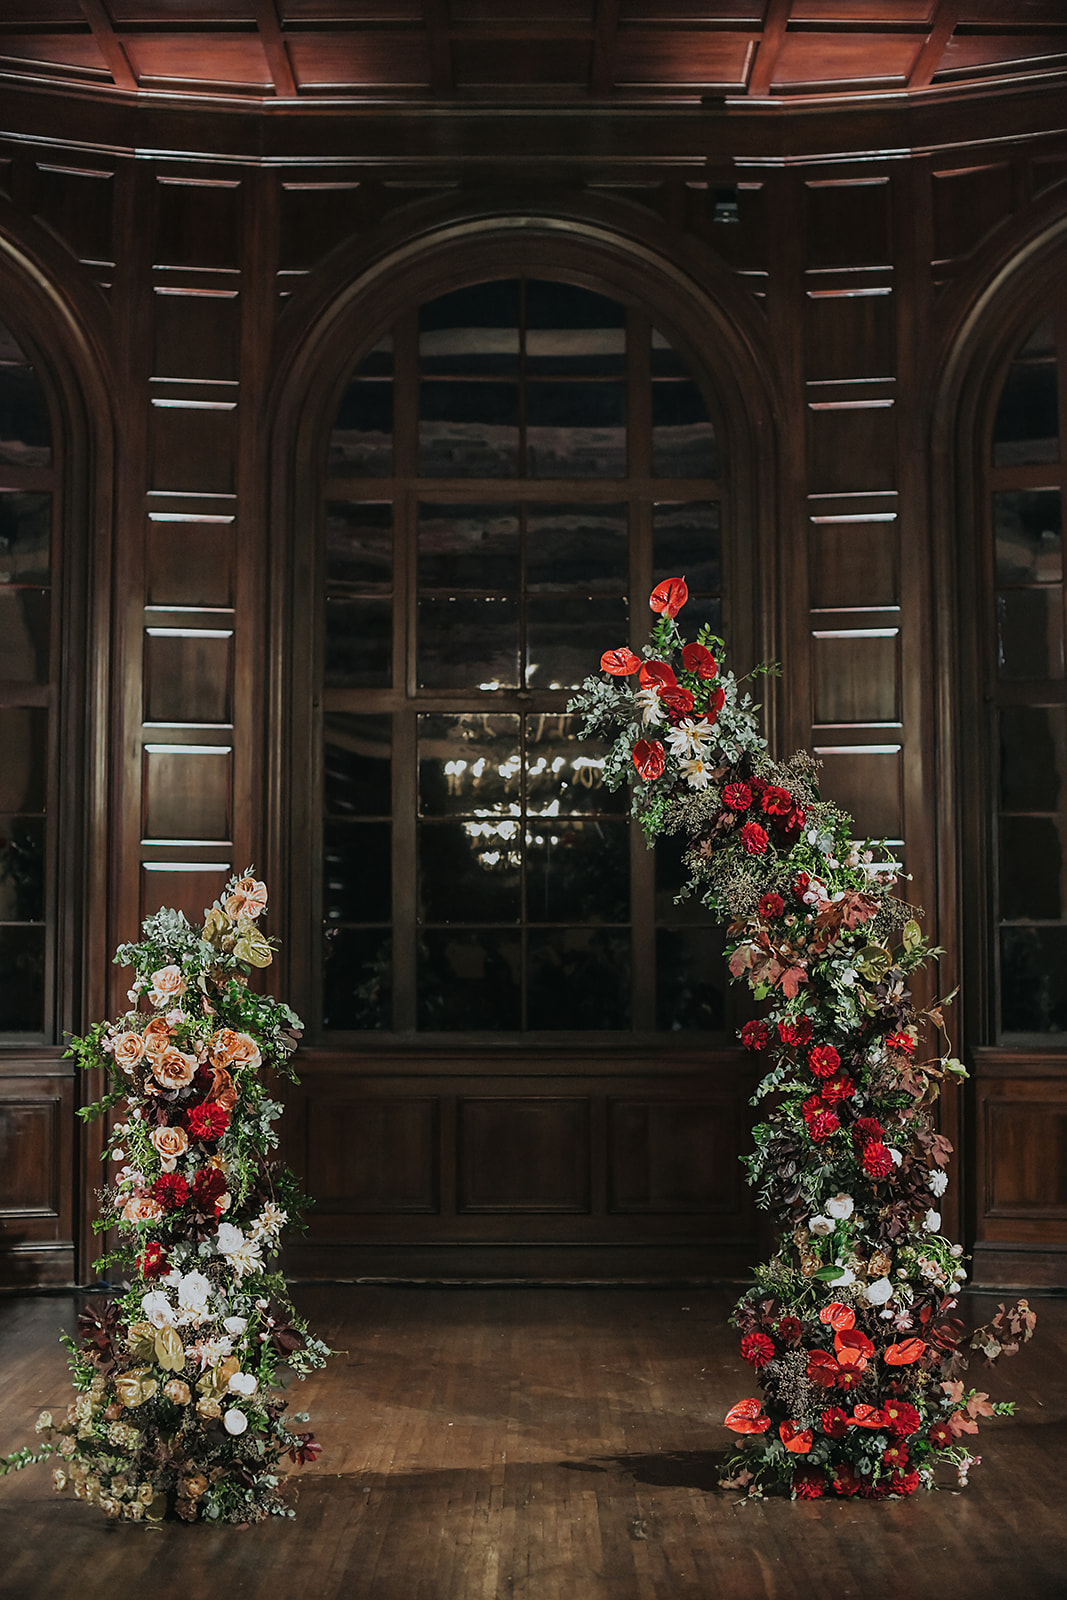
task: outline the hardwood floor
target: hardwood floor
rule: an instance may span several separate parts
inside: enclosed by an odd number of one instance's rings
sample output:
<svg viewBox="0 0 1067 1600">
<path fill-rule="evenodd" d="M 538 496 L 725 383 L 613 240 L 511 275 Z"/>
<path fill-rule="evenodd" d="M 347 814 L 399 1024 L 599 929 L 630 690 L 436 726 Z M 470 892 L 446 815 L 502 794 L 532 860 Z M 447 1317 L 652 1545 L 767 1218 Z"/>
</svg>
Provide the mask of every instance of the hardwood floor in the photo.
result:
<svg viewBox="0 0 1067 1600">
<path fill-rule="evenodd" d="M 305 1469 L 296 1518 L 250 1530 L 114 1525 L 68 1496 L 54 1497 L 46 1467 L 0 1480 L 0 1592 L 6 1600 L 335 1600 L 853 1600 L 1058 1600 L 1067 1595 L 1067 1299 L 1035 1299 L 1041 1322 L 1034 1343 L 990 1377 L 994 1398 L 1016 1399 L 1018 1416 L 985 1424 L 980 1447 L 985 1458 L 967 1490 L 886 1503 L 839 1501 L 745 1503 L 713 1487 L 724 1410 L 753 1387 L 726 1321 L 729 1290 L 451 1289 L 304 1286 L 296 1295 L 316 1330 L 342 1354 L 293 1396 L 326 1448 L 317 1468 Z M 56 1334 L 74 1318 L 72 1298 L 44 1297 L 0 1301 L 0 1450 L 30 1444 L 37 1411 L 67 1400 L 65 1359 Z"/>
</svg>

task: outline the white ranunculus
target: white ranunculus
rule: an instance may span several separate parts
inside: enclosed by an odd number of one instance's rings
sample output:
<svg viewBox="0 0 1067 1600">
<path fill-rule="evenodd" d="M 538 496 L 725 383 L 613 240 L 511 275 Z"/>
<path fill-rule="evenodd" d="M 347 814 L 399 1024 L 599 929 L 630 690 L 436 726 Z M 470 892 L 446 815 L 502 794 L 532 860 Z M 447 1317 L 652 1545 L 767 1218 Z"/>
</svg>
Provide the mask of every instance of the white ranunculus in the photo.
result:
<svg viewBox="0 0 1067 1600">
<path fill-rule="evenodd" d="M 227 1318 L 223 1322 L 223 1327 L 227 1333 L 236 1337 L 244 1333 L 247 1327 L 247 1319 L 239 1316 L 232 1316 Z"/>
<path fill-rule="evenodd" d="M 886 1277 L 877 1279 L 865 1286 L 864 1295 L 867 1303 L 873 1306 L 884 1306 L 892 1297 L 893 1289 L 890 1279 Z"/>
<path fill-rule="evenodd" d="M 846 1220 L 851 1216 L 854 1210 L 854 1202 L 852 1196 L 842 1192 L 832 1198 L 825 1203 L 825 1211 L 828 1216 L 837 1220 Z"/>
<path fill-rule="evenodd" d="M 927 1183 L 928 1188 L 935 1196 L 940 1197 L 945 1193 L 948 1183 L 948 1176 L 943 1170 L 936 1170 L 929 1173 Z"/>
<path fill-rule="evenodd" d="M 203 1274 L 194 1270 L 183 1277 L 178 1287 L 179 1306 L 184 1310 L 199 1315 L 207 1311 L 212 1293 L 212 1282 Z"/>
<path fill-rule="evenodd" d="M 233 1436 L 241 1435 L 248 1429 L 248 1420 L 244 1413 L 236 1409 L 230 1409 L 225 1414 L 223 1420 L 225 1430 Z"/>
<path fill-rule="evenodd" d="M 255 1393 L 259 1383 L 253 1374 L 239 1371 L 233 1374 L 229 1380 L 228 1385 L 229 1391 L 249 1398 Z"/>
<path fill-rule="evenodd" d="M 143 1317 L 155 1328 L 160 1329 L 174 1326 L 176 1322 L 176 1312 L 167 1295 L 160 1290 L 154 1290 L 143 1296 L 141 1305 Z"/>
<path fill-rule="evenodd" d="M 242 1248 L 246 1242 L 242 1231 L 233 1224 L 221 1223 L 217 1231 L 215 1242 L 219 1252 L 223 1254 L 229 1254 Z"/>
<path fill-rule="evenodd" d="M 834 1232 L 834 1221 L 828 1216 L 818 1215 L 810 1218 L 808 1224 L 809 1232 L 818 1237 L 826 1237 Z"/>
<path fill-rule="evenodd" d="M 941 1224 L 941 1214 L 933 1209 L 929 1209 L 926 1214 L 923 1225 L 926 1232 L 936 1233 L 939 1231 Z"/>
</svg>

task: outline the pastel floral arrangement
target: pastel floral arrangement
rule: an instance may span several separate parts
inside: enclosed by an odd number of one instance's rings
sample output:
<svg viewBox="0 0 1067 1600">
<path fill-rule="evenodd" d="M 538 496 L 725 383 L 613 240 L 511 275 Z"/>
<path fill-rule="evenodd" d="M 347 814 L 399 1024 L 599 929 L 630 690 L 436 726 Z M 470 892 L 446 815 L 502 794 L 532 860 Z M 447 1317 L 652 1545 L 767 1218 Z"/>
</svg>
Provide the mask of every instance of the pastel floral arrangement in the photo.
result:
<svg viewBox="0 0 1067 1600">
<path fill-rule="evenodd" d="M 44 1411 L 36 1424 L 42 1447 L 0 1459 L 0 1473 L 54 1457 L 53 1486 L 98 1506 L 108 1518 L 249 1523 L 271 1514 L 291 1515 L 281 1461 L 312 1462 L 320 1449 L 311 1433 L 293 1428 L 307 1416 L 287 1417 L 281 1382 L 322 1366 L 330 1352 L 297 1315 L 275 1264 L 282 1227 L 297 1221 L 303 1202 L 293 1174 L 274 1157 L 281 1104 L 270 1098 L 262 1074 L 269 1068 L 293 1077 L 289 1059 L 300 1038 L 301 1022 L 287 1006 L 248 988 L 249 975 L 273 961 L 272 944 L 256 926 L 267 906 L 267 890 L 249 871 L 230 881 L 197 930 L 178 912 L 164 909 L 144 921 L 141 942 L 120 947 L 114 961 L 134 969 L 127 1012 L 72 1041 L 71 1050 L 85 1069 L 104 1069 L 111 1091 L 80 1114 L 90 1120 L 118 1109 L 103 1151 L 115 1174 L 104 1190 L 98 1231 L 115 1230 L 119 1244 L 93 1265 L 123 1285 L 120 1294 L 89 1300 L 79 1318 L 77 1339 L 66 1338 L 77 1397 L 61 1417 Z"/>
<path fill-rule="evenodd" d="M 965 1385 L 961 1376 L 973 1351 L 992 1361 L 1031 1338 L 1036 1319 L 1026 1301 L 999 1310 L 989 1324 L 967 1336 L 954 1311 L 966 1273 L 960 1248 L 939 1231 L 951 1144 L 936 1129 L 933 1112 L 943 1082 L 967 1075 L 952 1054 L 930 1053 L 923 1036 L 944 1033 L 943 1002 L 920 1011 L 909 993 L 910 974 L 940 954 L 922 933 L 918 911 L 897 897 L 898 872 L 884 847 L 856 840 L 853 819 L 819 794 L 816 761 L 803 752 L 780 764 L 769 757 L 751 696 L 723 665 L 724 643 L 706 628 L 686 643 L 675 620 L 688 599 L 685 581 L 676 577 L 656 586 L 649 603 L 659 619 L 640 655 L 624 647 L 608 650 L 567 709 L 583 713 L 582 735 L 610 739 L 604 774 L 609 787 L 631 784 L 631 808 L 650 844 L 663 834 L 683 834 L 688 877 L 680 898 L 694 895 L 727 926 L 729 970 L 767 1009 L 740 1029 L 741 1044 L 759 1057 L 764 1073 L 751 1103 L 765 1106 L 746 1164 L 759 1201 L 780 1227 L 778 1247 L 733 1311 L 742 1356 L 757 1373 L 763 1397 L 741 1399 L 724 1419 L 738 1441 L 723 1468 L 722 1485 L 754 1495 L 901 1497 L 935 1485 L 936 1468 L 949 1464 L 966 1484 L 980 1419 L 1014 1410 Z"/>
</svg>

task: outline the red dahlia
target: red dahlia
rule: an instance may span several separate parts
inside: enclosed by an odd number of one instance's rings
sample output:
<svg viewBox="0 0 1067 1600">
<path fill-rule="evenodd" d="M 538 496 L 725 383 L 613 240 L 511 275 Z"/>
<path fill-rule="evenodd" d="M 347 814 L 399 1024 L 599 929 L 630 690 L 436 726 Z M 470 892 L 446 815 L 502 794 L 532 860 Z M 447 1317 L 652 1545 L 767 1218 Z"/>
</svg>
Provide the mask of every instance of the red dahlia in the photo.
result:
<svg viewBox="0 0 1067 1600">
<path fill-rule="evenodd" d="M 879 1141 L 872 1140 L 865 1145 L 862 1160 L 862 1166 L 867 1175 L 877 1180 L 886 1177 L 892 1169 L 893 1163 L 886 1146 Z"/>
<path fill-rule="evenodd" d="M 189 1134 L 193 1139 L 203 1142 L 219 1140 L 225 1132 L 230 1120 L 230 1113 L 216 1103 L 204 1103 L 192 1107 L 186 1114 L 185 1125 Z"/>
<path fill-rule="evenodd" d="M 909 1458 L 907 1446 L 903 1443 L 891 1442 L 883 1453 L 882 1459 L 884 1464 L 888 1465 L 896 1470 L 900 1470 L 907 1466 Z"/>
<path fill-rule="evenodd" d="M 852 1079 L 847 1076 L 840 1076 L 825 1081 L 822 1087 L 821 1094 L 824 1101 L 831 1104 L 850 1098 L 855 1092 L 855 1085 Z"/>
<path fill-rule="evenodd" d="M 746 853 L 753 855 L 760 855 L 764 853 L 768 844 L 768 834 L 758 823 L 750 821 L 742 826 L 740 833 L 742 846 Z"/>
<path fill-rule="evenodd" d="M 813 1141 L 820 1143 L 829 1138 L 841 1125 L 835 1112 L 824 1110 L 813 1116 L 808 1123 L 808 1130 Z"/>
<path fill-rule="evenodd" d="M 840 1407 L 831 1407 L 821 1413 L 820 1424 L 823 1432 L 830 1437 L 836 1439 L 842 1438 L 846 1434 L 849 1424 L 849 1420 L 845 1412 Z"/>
<path fill-rule="evenodd" d="M 765 1333 L 754 1332 L 745 1336 L 741 1341 L 740 1350 L 741 1356 L 758 1370 L 768 1363 L 773 1357 L 776 1351 L 773 1342 Z"/>
<path fill-rule="evenodd" d="M 814 1467 L 805 1467 L 800 1469 L 794 1474 L 793 1483 L 793 1490 L 796 1498 L 818 1498 L 824 1494 L 825 1486 L 825 1479 L 821 1469 Z"/>
<path fill-rule="evenodd" d="M 152 1278 L 160 1276 L 168 1270 L 169 1264 L 164 1248 L 160 1243 L 153 1241 L 146 1245 L 143 1253 L 136 1258 L 138 1267 L 145 1278 Z"/>
<path fill-rule="evenodd" d="M 771 816 L 778 817 L 787 817 L 793 808 L 793 801 L 788 791 L 783 788 L 771 785 L 765 789 L 762 799 L 762 805 L 764 812 Z"/>
<path fill-rule="evenodd" d="M 893 1493 L 904 1496 L 909 1496 L 915 1493 L 919 1486 L 919 1472 L 914 1470 L 906 1473 L 897 1472 L 892 1475 L 890 1486 Z"/>
<path fill-rule="evenodd" d="M 914 1434 L 921 1425 L 921 1417 L 916 1408 L 907 1402 L 891 1399 L 885 1403 L 883 1409 L 892 1431 L 898 1438 Z"/>
<path fill-rule="evenodd" d="M 810 1018 L 806 1016 L 801 1016 L 794 1020 L 779 1021 L 778 1028 L 779 1036 L 783 1043 L 793 1046 L 802 1046 L 810 1040 L 812 1033 L 812 1024 Z"/>
<path fill-rule="evenodd" d="M 198 1210 L 206 1215 L 218 1215 L 217 1202 L 226 1191 L 226 1180 L 223 1173 L 213 1168 L 202 1168 L 195 1174 L 192 1191 L 193 1199 Z"/>
<path fill-rule="evenodd" d="M 927 1438 L 930 1445 L 939 1450 L 949 1448 L 953 1442 L 952 1432 L 946 1419 L 933 1423 L 928 1432 Z"/>
<path fill-rule="evenodd" d="M 820 1078 L 830 1078 L 836 1073 L 840 1065 L 840 1056 L 838 1052 L 833 1046 L 823 1045 L 814 1047 L 809 1054 L 808 1064 L 813 1074 Z"/>
<path fill-rule="evenodd" d="M 725 786 L 722 792 L 722 798 L 725 806 L 732 811 L 741 812 L 748 809 L 752 803 L 752 791 L 748 784 L 736 782 Z"/>
<path fill-rule="evenodd" d="M 800 1321 L 796 1316 L 786 1314 L 780 1319 L 777 1325 L 777 1332 L 780 1339 L 786 1344 L 795 1346 L 799 1343 L 802 1333 L 802 1326 Z"/>
<path fill-rule="evenodd" d="M 826 1108 L 820 1095 L 814 1094 L 802 1103 L 801 1113 L 806 1123 L 810 1123 L 811 1119 Z"/>
<path fill-rule="evenodd" d="M 875 1141 L 882 1142 L 884 1138 L 884 1131 L 880 1123 L 874 1118 L 865 1117 L 857 1119 L 852 1128 L 853 1138 L 862 1142 Z"/>
<path fill-rule="evenodd" d="M 861 1486 L 860 1481 L 851 1465 L 847 1463 L 842 1463 L 832 1469 L 831 1483 L 835 1493 L 840 1496 L 851 1497 L 856 1495 L 859 1491 Z"/>
<path fill-rule="evenodd" d="M 751 1051 L 758 1051 L 766 1048 L 771 1038 L 771 1032 L 769 1026 L 761 1020 L 754 1020 L 746 1023 L 740 1030 L 740 1038 L 744 1048 Z"/>
<path fill-rule="evenodd" d="M 153 1198 L 166 1210 L 176 1210 L 185 1204 L 189 1195 L 189 1185 L 185 1177 L 177 1173 L 162 1173 L 153 1183 L 151 1193 Z"/>
<path fill-rule="evenodd" d="M 782 916 L 784 909 L 784 903 L 782 897 L 776 893 L 771 892 L 764 895 L 760 900 L 758 906 L 759 915 L 766 921 L 773 921 Z"/>
</svg>

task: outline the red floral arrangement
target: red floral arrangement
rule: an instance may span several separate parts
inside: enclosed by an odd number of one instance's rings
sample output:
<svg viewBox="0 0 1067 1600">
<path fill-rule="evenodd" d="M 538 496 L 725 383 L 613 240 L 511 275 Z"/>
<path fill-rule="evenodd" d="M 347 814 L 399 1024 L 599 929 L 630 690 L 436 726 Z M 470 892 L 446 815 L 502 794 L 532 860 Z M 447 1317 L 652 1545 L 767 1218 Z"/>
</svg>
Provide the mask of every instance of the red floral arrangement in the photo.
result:
<svg viewBox="0 0 1067 1600">
<path fill-rule="evenodd" d="M 939 1207 L 951 1145 L 935 1128 L 932 1112 L 943 1082 L 966 1073 L 950 1053 L 927 1053 L 924 1036 L 944 1033 L 943 1005 L 917 1010 L 908 987 L 911 974 L 935 955 L 914 911 L 897 896 L 898 870 L 883 847 L 856 840 L 853 819 L 819 794 L 816 762 L 803 751 L 781 764 L 769 758 L 751 698 L 724 665 L 724 645 L 707 629 L 685 642 L 675 620 L 687 601 L 685 580 L 674 577 L 654 588 L 649 605 L 659 618 L 642 653 L 616 646 L 601 657 L 602 678 L 589 677 L 568 709 L 583 712 L 583 734 L 611 737 L 604 781 L 631 786 L 631 809 L 651 844 L 665 832 L 686 837 L 687 886 L 727 926 L 729 974 L 768 1007 L 763 1017 L 744 1023 L 739 1038 L 766 1068 L 752 1103 L 767 1103 L 747 1166 L 760 1203 L 780 1225 L 778 1248 L 734 1310 L 741 1355 L 757 1372 L 763 1397 L 739 1400 L 724 1420 L 739 1442 L 725 1464 L 722 1485 L 756 1495 L 901 1497 L 935 1485 L 936 1468 L 947 1463 L 966 1484 L 979 1419 L 1014 1411 L 962 1382 L 970 1351 L 994 1360 L 1031 1338 L 1036 1318 L 1023 1300 L 968 1337 L 954 1312 L 965 1273 L 962 1248 L 942 1235 Z"/>
</svg>

